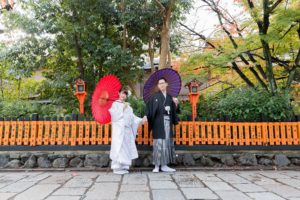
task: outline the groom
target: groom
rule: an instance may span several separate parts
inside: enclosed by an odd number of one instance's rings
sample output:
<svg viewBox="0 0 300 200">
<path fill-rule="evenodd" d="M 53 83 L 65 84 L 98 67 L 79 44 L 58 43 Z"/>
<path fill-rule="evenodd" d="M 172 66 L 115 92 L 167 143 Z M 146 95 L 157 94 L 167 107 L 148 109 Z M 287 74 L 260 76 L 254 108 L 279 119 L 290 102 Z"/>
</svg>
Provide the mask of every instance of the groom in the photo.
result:
<svg viewBox="0 0 300 200">
<path fill-rule="evenodd" d="M 166 165 L 170 163 L 175 163 L 175 150 L 173 140 L 173 125 L 175 125 L 179 122 L 176 113 L 177 105 L 178 101 L 173 100 L 171 96 L 167 93 L 168 81 L 163 77 L 158 80 L 157 85 L 159 92 L 154 93 L 150 98 L 146 105 L 146 115 L 144 118 L 148 120 L 149 125 L 149 129 L 153 131 L 153 163 L 155 167 L 152 172 L 159 172 L 159 170 L 166 172 L 175 172 L 176 170 L 171 168 Z"/>
</svg>

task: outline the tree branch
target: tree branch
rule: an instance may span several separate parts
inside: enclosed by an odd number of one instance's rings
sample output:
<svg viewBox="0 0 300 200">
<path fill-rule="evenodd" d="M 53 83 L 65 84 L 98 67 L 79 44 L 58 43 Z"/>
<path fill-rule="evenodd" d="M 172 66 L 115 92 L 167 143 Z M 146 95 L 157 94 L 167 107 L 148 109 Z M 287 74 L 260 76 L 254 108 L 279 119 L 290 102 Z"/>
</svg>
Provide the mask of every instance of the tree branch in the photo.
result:
<svg viewBox="0 0 300 200">
<path fill-rule="evenodd" d="M 296 26 L 296 24 L 292 24 L 289 28 L 280 39 L 281 40 L 290 32 L 292 28 Z"/>
<path fill-rule="evenodd" d="M 203 35 L 198 33 L 187 26 L 183 24 L 180 22 L 179 24 L 185 28 L 189 31 L 198 36 L 203 40 L 210 46 L 215 49 L 216 49 L 216 46 L 207 40 L 206 36 Z"/>
<path fill-rule="evenodd" d="M 272 56 L 271 59 L 272 57 L 272 61 L 283 67 L 287 70 L 288 70 L 289 65 L 287 65 L 291 62 L 289 61 L 280 60 L 279 58 L 275 57 Z M 262 56 L 254 53 L 250 53 L 251 55 L 259 58 L 262 60 L 267 60 Z"/>
<path fill-rule="evenodd" d="M 230 40 L 234 48 L 236 49 L 238 48 L 238 44 L 235 41 L 232 35 L 225 27 L 222 20 L 223 19 L 225 18 L 221 11 L 218 7 L 213 0 L 209 1 L 212 3 L 208 3 L 206 0 L 202 0 L 209 6 L 213 6 L 210 8 L 217 14 L 219 21 L 220 24 L 223 30 L 226 34 Z M 250 70 L 258 81 L 262 86 L 263 87 L 268 90 L 267 87 L 267 86 L 264 82 L 260 77 L 256 71 L 250 64 L 246 58 L 241 53 L 237 56 L 250 68 Z M 265 79 L 266 75 L 263 70 L 259 63 L 255 62 L 255 66 L 257 66 L 259 70 L 259 71 Z M 239 33 L 240 37 L 242 37 L 241 33 Z M 252 57 L 252 61 L 255 61 L 254 57 L 253 59 Z M 229 21 L 228 18 L 227 21 Z M 237 24 L 236 27 L 238 27 Z"/>
<path fill-rule="evenodd" d="M 295 62 L 292 69 L 291 70 L 289 74 L 288 80 L 286 86 L 288 89 L 291 86 L 292 82 L 294 79 L 296 73 L 296 69 L 299 68 L 300 68 L 300 49 L 299 49 L 296 57 Z M 299 22 L 299 26 L 297 31 L 298 33 L 298 37 L 300 40 L 300 24 Z"/>
<path fill-rule="evenodd" d="M 233 84 L 226 81 L 223 81 L 219 80 L 219 81 L 210 85 L 209 85 L 203 89 L 199 90 L 202 91 L 214 86 L 215 85 L 219 84 L 220 83 L 229 85 L 231 86 L 227 89 L 231 88 L 235 88 L 236 86 Z"/>
<path fill-rule="evenodd" d="M 166 10 L 164 6 L 163 6 L 159 0 L 155 0 L 155 1 L 160 8 L 162 13 L 163 12 Z"/>
<path fill-rule="evenodd" d="M 247 0 L 249 6 L 252 10 L 254 7 L 254 5 L 252 0 Z"/>
<path fill-rule="evenodd" d="M 235 61 L 231 61 L 232 67 L 238 74 L 246 83 L 249 87 L 254 87 L 254 85 L 251 81 L 239 68 Z M 220 12 L 217 8 L 213 1 L 201 0 L 205 3 L 215 12 L 218 14 L 218 12 Z M 219 48 L 218 50 L 213 44 L 208 42 L 205 36 L 200 34 L 196 34 L 213 48 L 217 50 L 219 52 L 221 52 Z M 231 37 L 231 41 L 232 41 L 236 49 L 237 47 L 237 45 L 234 40 L 230 34 L 223 25 L 223 29 L 225 32 L 227 31 L 229 37 Z M 180 24 L 182 25 L 191 32 L 196 33 L 194 30 L 192 30 L 186 26 L 181 23 Z M 222 16 L 218 15 L 220 23 L 223 24 L 222 21 L 221 17 Z M 247 60 L 244 58 L 242 58 L 245 63 L 247 63 Z"/>
<path fill-rule="evenodd" d="M 270 12 L 271 12 L 283 1 L 281 0 L 277 0 L 270 8 Z"/>
</svg>

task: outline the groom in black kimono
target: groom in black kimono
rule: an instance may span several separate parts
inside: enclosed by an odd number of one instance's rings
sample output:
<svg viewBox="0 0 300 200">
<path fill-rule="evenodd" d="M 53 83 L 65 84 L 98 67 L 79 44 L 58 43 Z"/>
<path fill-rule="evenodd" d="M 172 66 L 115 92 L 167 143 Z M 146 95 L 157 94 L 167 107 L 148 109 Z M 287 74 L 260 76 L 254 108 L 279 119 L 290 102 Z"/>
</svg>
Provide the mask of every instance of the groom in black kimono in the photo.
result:
<svg viewBox="0 0 300 200">
<path fill-rule="evenodd" d="M 155 167 L 152 172 L 159 172 L 159 170 L 166 172 L 172 172 L 177 171 L 167 166 L 167 164 L 175 162 L 175 150 L 173 140 L 173 125 L 175 125 L 179 122 L 176 114 L 177 106 L 171 95 L 167 94 L 167 90 L 168 84 L 165 78 L 160 78 L 157 83 L 157 85 L 159 92 L 154 93 L 150 98 L 146 106 L 146 116 L 143 118 L 147 118 L 149 126 L 150 132 L 152 129 L 153 139 L 153 163 Z"/>
</svg>

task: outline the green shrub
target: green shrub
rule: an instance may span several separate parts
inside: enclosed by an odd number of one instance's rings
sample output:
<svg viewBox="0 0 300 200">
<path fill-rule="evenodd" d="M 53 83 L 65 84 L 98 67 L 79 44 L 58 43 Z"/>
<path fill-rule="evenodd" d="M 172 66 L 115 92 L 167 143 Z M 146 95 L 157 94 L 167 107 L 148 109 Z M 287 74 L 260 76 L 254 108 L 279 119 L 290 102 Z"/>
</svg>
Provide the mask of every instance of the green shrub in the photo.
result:
<svg viewBox="0 0 300 200">
<path fill-rule="evenodd" d="M 143 117 L 145 114 L 145 110 L 146 106 L 142 98 L 138 98 L 134 96 L 130 96 L 128 99 L 128 101 L 130 104 L 132 108 L 135 115 L 139 117 Z"/>
<path fill-rule="evenodd" d="M 180 110 L 180 114 L 179 112 L 178 116 L 181 121 L 184 121 L 191 120 L 192 116 L 191 118 L 192 114 L 192 108 L 190 103 L 188 102 L 179 102 Z"/>
<path fill-rule="evenodd" d="M 229 94 L 218 102 L 216 106 L 216 113 L 219 115 L 228 115 L 231 119 L 235 120 L 254 121 L 258 121 L 262 115 L 272 121 L 279 121 L 291 118 L 292 114 L 292 109 L 290 103 L 290 95 L 287 93 L 279 93 L 274 96 L 265 91 L 261 90 L 247 89 L 238 89 Z"/>
<path fill-rule="evenodd" d="M 197 116 L 202 120 L 210 120 L 220 118 L 220 117 L 216 111 L 216 106 L 218 102 L 218 99 L 214 96 L 209 96 L 205 97 L 202 95 L 200 95 L 199 100 L 197 106 Z"/>
<path fill-rule="evenodd" d="M 34 112 L 40 116 L 60 116 L 64 115 L 64 114 L 63 110 L 59 107 L 55 105 L 47 104 L 49 105 L 43 105 L 39 103 L 31 101 L 1 101 L 0 104 L 0 116 L 5 117 L 14 117 L 18 118 L 27 116 L 31 116 Z"/>
</svg>

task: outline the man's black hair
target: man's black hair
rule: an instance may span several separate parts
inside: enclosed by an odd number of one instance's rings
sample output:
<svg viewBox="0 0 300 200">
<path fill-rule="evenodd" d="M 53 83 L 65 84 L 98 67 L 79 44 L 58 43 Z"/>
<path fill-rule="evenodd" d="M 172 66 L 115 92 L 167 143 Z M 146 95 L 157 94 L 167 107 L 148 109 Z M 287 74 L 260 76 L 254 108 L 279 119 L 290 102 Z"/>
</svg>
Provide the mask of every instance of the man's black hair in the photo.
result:
<svg viewBox="0 0 300 200">
<path fill-rule="evenodd" d="M 166 79 L 167 78 L 162 77 L 158 79 L 157 83 L 157 85 L 159 81 L 162 80 L 163 80 L 167 83 L 168 83 Z"/>
</svg>

